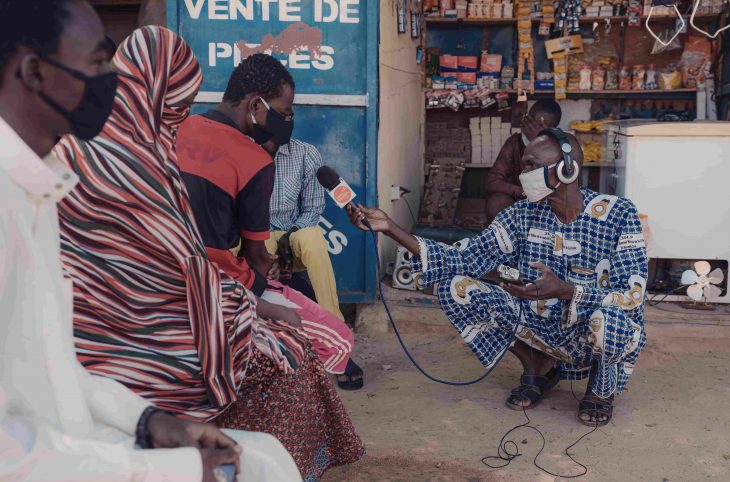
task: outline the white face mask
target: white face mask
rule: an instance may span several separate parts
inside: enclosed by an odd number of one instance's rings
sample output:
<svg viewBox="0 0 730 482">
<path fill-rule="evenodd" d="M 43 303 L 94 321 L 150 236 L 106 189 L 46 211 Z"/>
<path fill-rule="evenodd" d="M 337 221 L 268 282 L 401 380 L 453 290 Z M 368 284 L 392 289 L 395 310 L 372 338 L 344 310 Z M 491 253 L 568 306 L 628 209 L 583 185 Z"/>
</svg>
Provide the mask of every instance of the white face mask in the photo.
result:
<svg viewBox="0 0 730 482">
<path fill-rule="evenodd" d="M 557 165 L 557 163 L 520 174 L 519 179 L 526 197 L 531 202 L 537 202 L 542 200 L 552 193 L 559 187 L 560 183 L 553 187 L 549 185 L 549 170 Z"/>
</svg>

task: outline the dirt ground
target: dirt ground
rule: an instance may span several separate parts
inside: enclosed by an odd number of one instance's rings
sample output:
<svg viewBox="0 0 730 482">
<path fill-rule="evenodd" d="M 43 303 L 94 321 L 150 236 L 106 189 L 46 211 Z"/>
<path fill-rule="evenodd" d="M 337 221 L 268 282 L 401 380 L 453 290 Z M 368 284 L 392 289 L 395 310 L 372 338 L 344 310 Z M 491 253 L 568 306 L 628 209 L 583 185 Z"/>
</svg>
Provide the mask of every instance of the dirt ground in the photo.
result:
<svg viewBox="0 0 730 482">
<path fill-rule="evenodd" d="M 495 453 L 505 431 L 525 421 L 523 413 L 506 409 L 503 402 L 520 375 L 519 363 L 509 354 L 486 381 L 467 387 L 453 387 L 432 383 L 416 371 L 408 361 L 392 333 L 359 337 L 355 359 L 363 363 L 366 374 L 366 388 L 357 392 L 340 392 L 369 454 L 357 464 L 330 470 L 323 481 L 544 481 L 563 480 L 537 470 L 532 461 L 540 447 L 539 435 L 523 429 L 512 436 L 522 455 L 503 469 L 489 469 L 480 460 Z M 699 321 L 647 322 L 648 345 L 641 357 L 627 391 L 617 399 L 613 423 L 586 437 L 571 453 L 589 469 L 582 481 L 671 481 L 730 480 L 730 324 L 712 322 L 712 313 L 698 317 Z M 417 321 L 401 315 L 398 320 L 412 351 L 429 373 L 451 380 L 473 379 L 483 372 L 481 366 L 438 310 L 429 310 L 432 318 L 425 324 L 420 310 Z M 577 422 L 577 403 L 571 393 L 571 382 L 562 382 L 528 415 L 545 436 L 546 446 L 538 462 L 553 473 L 576 475 L 582 470 L 564 455 L 564 449 L 590 430 Z M 575 382 L 572 387 L 577 397 L 584 392 L 586 382 Z"/>
</svg>

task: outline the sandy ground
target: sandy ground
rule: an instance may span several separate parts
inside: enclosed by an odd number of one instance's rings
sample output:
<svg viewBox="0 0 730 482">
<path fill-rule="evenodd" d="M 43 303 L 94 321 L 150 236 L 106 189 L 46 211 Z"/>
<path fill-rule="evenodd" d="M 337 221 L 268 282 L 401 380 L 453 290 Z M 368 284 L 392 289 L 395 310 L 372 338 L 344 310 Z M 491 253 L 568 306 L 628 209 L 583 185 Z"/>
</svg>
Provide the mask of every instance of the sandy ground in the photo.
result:
<svg viewBox="0 0 730 482">
<path fill-rule="evenodd" d="M 525 421 L 523 413 L 505 409 L 504 401 L 520 374 L 518 362 L 509 354 L 487 380 L 468 387 L 451 387 L 433 383 L 415 371 L 390 332 L 375 336 L 359 336 L 356 360 L 361 361 L 366 371 L 366 387 L 358 392 L 340 392 L 369 453 L 360 463 L 331 470 L 323 481 L 550 481 L 562 479 L 544 474 L 532 464 L 541 443 L 538 434 L 523 429 L 512 436 L 523 455 L 499 471 L 485 467 L 480 460 L 495 453 L 500 439 L 508 429 Z M 647 326 L 649 341 L 627 391 L 617 399 L 613 423 L 588 436 L 570 453 L 589 468 L 582 481 L 673 481 L 730 480 L 730 327 L 704 324 L 651 322 Z M 433 318 L 426 324 L 403 317 L 398 320 L 417 359 L 434 375 L 451 380 L 474 379 L 483 369 L 438 310 L 430 310 Z M 533 423 L 545 434 L 546 446 L 538 462 L 552 472 L 572 476 L 582 471 L 564 455 L 564 449 L 590 430 L 577 422 L 577 403 L 571 393 L 571 382 L 563 382 L 529 413 Z M 575 382 L 572 388 L 578 397 L 585 391 L 585 382 Z"/>
</svg>

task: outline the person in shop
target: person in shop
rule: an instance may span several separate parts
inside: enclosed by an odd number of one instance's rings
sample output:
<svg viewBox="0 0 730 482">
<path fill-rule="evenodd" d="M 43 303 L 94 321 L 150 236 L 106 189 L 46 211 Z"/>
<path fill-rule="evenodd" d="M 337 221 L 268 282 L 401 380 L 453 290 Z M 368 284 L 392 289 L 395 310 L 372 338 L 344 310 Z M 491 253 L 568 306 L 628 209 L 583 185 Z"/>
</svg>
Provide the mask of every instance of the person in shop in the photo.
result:
<svg viewBox="0 0 730 482">
<path fill-rule="evenodd" d="M 50 153 L 56 138 L 72 132 L 78 139 L 90 139 L 100 132 L 113 108 L 118 76 L 108 66 L 102 24 L 90 4 L 79 0 L 50 0 L 43 2 L 0 0 L 0 213 L 0 305 L 3 311 L 0 327 L 0 480 L 28 481 L 129 482 L 133 480 L 195 482 L 214 482 L 216 469 L 222 464 L 238 464 L 244 477 L 260 474 L 259 481 L 300 480 L 295 464 L 279 442 L 264 433 L 224 432 L 212 425 L 183 420 L 162 411 L 120 383 L 86 371 L 75 356 L 73 336 L 71 290 L 62 273 L 56 203 L 65 199 L 78 183 L 78 177 Z M 134 444 L 156 450 L 133 450 Z"/>
<path fill-rule="evenodd" d="M 90 372 L 119 381 L 160 408 L 186 419 L 212 422 L 220 427 L 264 432 L 275 436 L 291 455 L 298 469 L 294 479 L 290 473 L 269 480 L 317 480 L 328 467 L 354 462 L 364 454 L 364 448 L 325 369 L 290 310 L 254 298 L 242 284 L 224 272 L 207 254 L 178 165 L 175 138 L 202 83 L 202 71 L 191 49 L 180 36 L 162 27 L 145 27 L 135 31 L 120 46 L 111 64 L 121 74 L 110 118 L 96 138 L 66 136 L 53 151 L 81 182 L 59 205 L 63 268 L 73 281 L 74 327 L 78 357 Z M 264 472 L 248 476 L 250 480 L 266 480 Z"/>
<path fill-rule="evenodd" d="M 287 144 L 279 146 L 272 140 L 263 145 L 275 160 L 275 177 L 270 206 L 271 236 L 265 243 L 269 253 L 277 256 L 283 273 L 289 273 L 289 279 L 282 279 L 282 282 L 306 294 L 313 290 L 313 298 L 324 308 L 344 321 L 339 305 L 336 281 L 324 234 L 318 225 L 325 208 L 325 189 L 317 182 L 316 172 L 323 164 L 319 151 L 312 145 L 293 138 Z M 363 370 L 350 358 L 343 374 L 337 375 L 339 388 L 355 390 L 363 387 Z M 306 271 L 307 278 L 297 276 Z"/>
<path fill-rule="evenodd" d="M 275 166 L 271 156 L 262 146 L 271 140 L 278 145 L 289 144 L 294 124 L 293 104 L 295 88 L 294 80 L 282 63 L 270 55 L 256 54 L 245 58 L 232 72 L 223 100 L 217 107 L 201 115 L 191 116 L 180 128 L 177 138 L 178 161 L 199 229 L 209 257 L 225 272 L 241 282 L 257 296 L 271 303 L 294 311 L 327 370 L 334 374 L 344 374 L 355 342 L 352 330 L 339 318 L 296 290 L 279 282 L 280 270 L 277 257 L 269 254 L 265 243 L 270 237 L 270 202 L 274 184 Z M 240 245 L 238 255 L 230 251 Z"/>
<path fill-rule="evenodd" d="M 556 101 L 548 99 L 537 100 L 527 115 L 523 116 L 521 122 L 521 132 L 513 135 L 505 142 L 486 178 L 485 190 L 487 194 L 487 223 L 491 223 L 496 217 L 498 213 L 525 197 L 519 178 L 522 171 L 522 157 L 526 147 L 537 135 L 543 129 L 557 127 L 560 123 L 562 115 L 560 106 Z M 582 161 L 582 157 L 576 160 Z"/>
<path fill-rule="evenodd" d="M 579 187 L 580 163 L 568 158 L 566 151 L 579 152 L 580 145 L 557 129 L 538 133 L 525 149 L 519 180 L 526 198 L 501 211 L 487 229 L 477 236 L 449 246 L 412 235 L 396 224 L 382 210 L 350 205 L 348 211 L 353 224 L 364 230 L 363 220 L 367 219 L 374 230 L 386 234 L 412 252 L 413 271 L 422 273 L 426 285 L 436 285 L 441 308 L 485 367 L 492 368 L 508 350 L 522 362 L 523 370 L 519 385 L 506 400 L 507 407 L 516 410 L 532 408 L 561 380 L 588 379 L 587 389 L 578 407 L 579 421 L 587 425 L 604 425 L 612 419 L 614 397 L 625 389 L 646 341 L 644 326 L 644 294 L 648 271 L 645 245 L 637 210 L 628 199 L 601 194 Z M 502 281 L 498 286 L 485 283 L 480 279 L 502 264 L 517 269 L 524 284 Z M 567 172 L 563 166 L 569 164 L 575 168 Z"/>
</svg>

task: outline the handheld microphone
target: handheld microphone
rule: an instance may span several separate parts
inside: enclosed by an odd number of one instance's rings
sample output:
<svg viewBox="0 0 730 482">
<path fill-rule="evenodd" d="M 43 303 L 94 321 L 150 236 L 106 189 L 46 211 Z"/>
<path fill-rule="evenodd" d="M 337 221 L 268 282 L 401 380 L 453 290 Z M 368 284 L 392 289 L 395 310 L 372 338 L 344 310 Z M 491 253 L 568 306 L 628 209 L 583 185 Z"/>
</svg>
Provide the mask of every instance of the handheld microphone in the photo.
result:
<svg viewBox="0 0 730 482">
<path fill-rule="evenodd" d="M 319 168 L 316 175 L 318 181 L 327 191 L 332 200 L 336 203 L 339 208 L 344 208 L 354 200 L 356 195 L 350 186 L 339 176 L 335 170 L 326 165 Z M 371 226 L 365 217 L 361 222 L 370 230 Z"/>
</svg>

